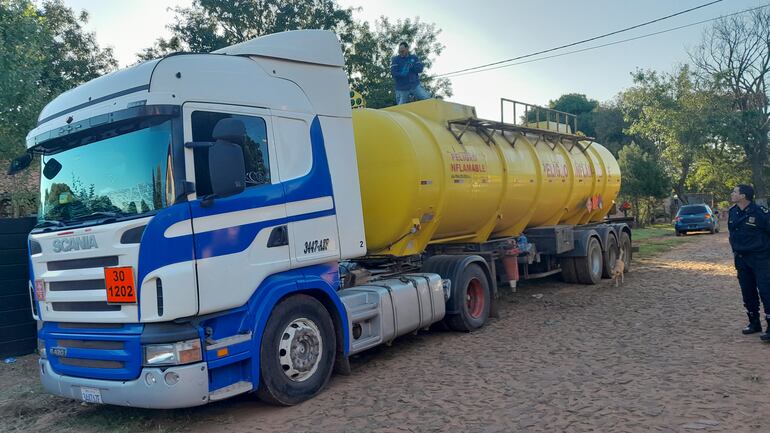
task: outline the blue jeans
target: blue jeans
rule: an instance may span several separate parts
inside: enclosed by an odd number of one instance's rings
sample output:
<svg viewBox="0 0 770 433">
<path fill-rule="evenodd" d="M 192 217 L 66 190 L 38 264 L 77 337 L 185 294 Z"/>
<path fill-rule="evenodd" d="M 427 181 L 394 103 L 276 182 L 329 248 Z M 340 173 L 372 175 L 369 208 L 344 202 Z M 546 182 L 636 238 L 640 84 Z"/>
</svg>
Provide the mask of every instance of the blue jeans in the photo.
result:
<svg viewBox="0 0 770 433">
<path fill-rule="evenodd" d="M 404 104 L 410 102 L 410 95 L 416 101 L 428 99 L 431 97 L 425 89 L 419 84 L 416 87 L 410 90 L 396 90 L 396 104 L 399 105 Z"/>
</svg>

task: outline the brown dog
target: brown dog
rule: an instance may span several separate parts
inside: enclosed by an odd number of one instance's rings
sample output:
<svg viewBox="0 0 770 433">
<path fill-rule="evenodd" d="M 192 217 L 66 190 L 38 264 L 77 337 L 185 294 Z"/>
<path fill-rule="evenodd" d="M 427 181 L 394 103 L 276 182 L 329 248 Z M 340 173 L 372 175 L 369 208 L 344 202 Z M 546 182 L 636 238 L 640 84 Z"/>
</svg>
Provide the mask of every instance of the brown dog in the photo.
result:
<svg viewBox="0 0 770 433">
<path fill-rule="evenodd" d="M 625 264 L 621 259 L 617 259 L 613 269 L 611 275 L 615 282 L 616 287 L 618 287 L 620 282 L 622 284 L 624 281 L 624 272 Z"/>
</svg>

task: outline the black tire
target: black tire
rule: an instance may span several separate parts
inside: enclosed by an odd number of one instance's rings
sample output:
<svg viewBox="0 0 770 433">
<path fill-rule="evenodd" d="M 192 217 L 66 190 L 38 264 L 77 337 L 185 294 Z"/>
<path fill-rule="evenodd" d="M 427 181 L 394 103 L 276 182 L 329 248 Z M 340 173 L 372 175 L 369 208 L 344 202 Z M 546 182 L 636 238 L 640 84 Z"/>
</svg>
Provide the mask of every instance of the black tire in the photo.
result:
<svg viewBox="0 0 770 433">
<path fill-rule="evenodd" d="M 623 260 L 624 264 L 624 274 L 630 271 L 633 255 L 632 244 L 630 236 L 627 232 L 621 232 L 620 236 L 619 247 L 619 257 Z"/>
<path fill-rule="evenodd" d="M 587 249 L 587 255 L 584 257 L 575 257 L 575 263 L 578 279 L 580 283 L 593 285 L 600 282 L 602 276 L 603 262 L 600 242 L 595 237 L 591 237 L 588 242 Z"/>
<path fill-rule="evenodd" d="M 455 331 L 469 332 L 483 327 L 488 319 L 491 305 L 490 286 L 486 274 L 481 267 L 477 263 L 472 263 L 464 268 L 459 279 L 459 284 L 455 285 L 458 282 L 452 281 L 452 296 L 457 296 L 464 301 L 461 304 L 460 313 L 446 316 L 444 320 L 448 327 Z"/>
<path fill-rule="evenodd" d="M 679 237 L 682 236 L 682 232 L 678 231 L 680 230 L 675 230 L 675 236 Z"/>
<path fill-rule="evenodd" d="M 575 265 L 575 260 L 571 256 L 566 258 L 561 258 L 560 260 L 561 272 L 562 280 L 567 283 L 578 283 L 578 279 L 576 270 Z"/>
<path fill-rule="evenodd" d="M 284 300 L 275 307 L 265 327 L 260 348 L 260 381 L 257 393 L 260 399 L 269 404 L 287 406 L 298 404 L 315 396 L 326 386 L 333 369 L 336 353 L 336 336 L 331 318 L 323 305 L 314 298 L 306 295 L 295 295 Z M 313 365 L 294 365 L 292 356 L 294 346 L 298 358 L 305 357 L 299 360 Z M 301 367 L 299 372 L 294 374 L 294 380 L 285 371 L 297 371 L 293 367 Z M 280 347 L 287 344 L 293 347 L 288 354 Z M 311 356 L 313 352 L 319 353 L 316 357 Z"/>
<path fill-rule="evenodd" d="M 714 229 L 716 233 L 719 233 L 720 231 L 719 227 L 717 227 Z"/>
<path fill-rule="evenodd" d="M 619 251 L 617 241 L 614 236 L 609 235 L 606 247 L 604 252 L 603 250 L 603 265 L 602 278 L 612 278 L 612 272 L 614 269 L 616 261 L 619 255 Z"/>
<path fill-rule="evenodd" d="M 710 234 L 715 234 L 716 232 L 716 228 L 714 227 L 712 227 L 709 231 Z"/>
</svg>

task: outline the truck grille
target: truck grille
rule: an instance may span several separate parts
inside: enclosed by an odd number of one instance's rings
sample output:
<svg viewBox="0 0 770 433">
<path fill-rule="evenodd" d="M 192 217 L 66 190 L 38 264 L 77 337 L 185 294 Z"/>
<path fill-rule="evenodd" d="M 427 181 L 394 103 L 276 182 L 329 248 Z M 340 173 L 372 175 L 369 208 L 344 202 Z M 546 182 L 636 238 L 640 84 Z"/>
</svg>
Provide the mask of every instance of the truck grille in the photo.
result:
<svg viewBox="0 0 770 433">
<path fill-rule="evenodd" d="M 67 260 L 53 261 L 47 263 L 48 270 L 55 271 L 71 270 L 91 268 L 95 268 L 117 266 L 119 262 L 118 256 L 106 256 L 104 257 L 99 257 Z"/>
<path fill-rule="evenodd" d="M 49 291 L 69 291 L 92 290 L 100 290 L 104 291 L 106 289 L 106 285 L 104 279 L 100 279 L 96 280 L 87 280 L 65 281 L 55 281 L 49 283 Z"/>
<path fill-rule="evenodd" d="M 142 365 L 142 348 L 140 340 L 143 326 L 139 324 L 110 324 L 45 322 L 39 334 L 45 344 L 51 366 L 57 373 L 70 376 L 110 380 L 132 380 L 139 376 Z"/>
<path fill-rule="evenodd" d="M 115 350 L 123 350 L 125 347 L 125 343 L 121 341 L 112 341 L 90 340 L 60 339 L 57 342 L 57 346 L 67 348 L 90 349 Z"/>
<path fill-rule="evenodd" d="M 93 312 L 116 311 L 120 311 L 122 306 L 109 304 L 105 301 L 87 301 L 85 302 L 52 302 L 51 305 L 53 310 L 57 312 Z"/>
</svg>

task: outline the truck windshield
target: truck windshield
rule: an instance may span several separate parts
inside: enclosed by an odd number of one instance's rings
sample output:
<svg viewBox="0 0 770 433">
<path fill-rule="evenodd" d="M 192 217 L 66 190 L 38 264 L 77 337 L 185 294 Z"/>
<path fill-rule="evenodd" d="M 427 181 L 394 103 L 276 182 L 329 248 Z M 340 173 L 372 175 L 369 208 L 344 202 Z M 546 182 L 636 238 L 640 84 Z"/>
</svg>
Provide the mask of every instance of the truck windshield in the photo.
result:
<svg viewBox="0 0 770 433">
<path fill-rule="evenodd" d="M 139 215 L 165 207 L 173 200 L 170 145 L 172 138 L 171 119 L 161 123 L 64 151 L 53 155 L 63 168 L 51 179 L 41 176 L 39 219 L 45 222 L 57 222 L 64 223 L 109 217 L 127 217 Z"/>
</svg>

